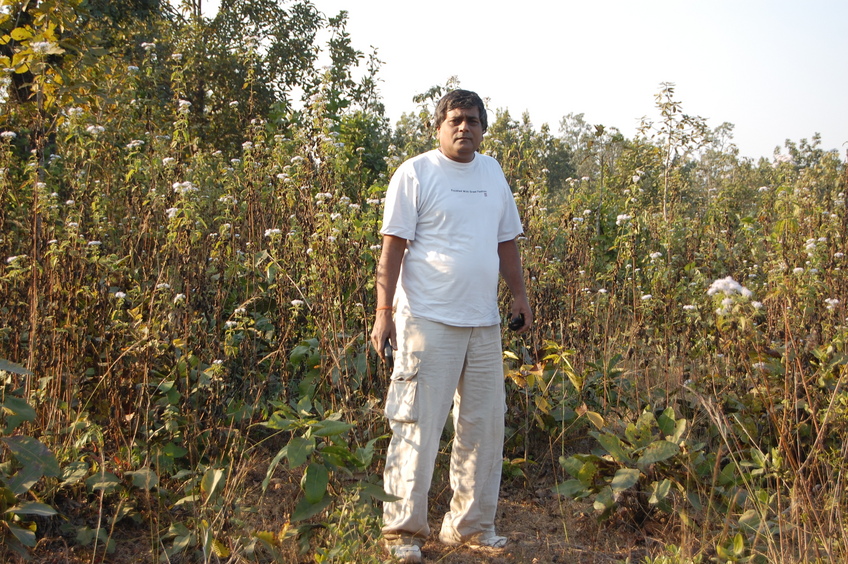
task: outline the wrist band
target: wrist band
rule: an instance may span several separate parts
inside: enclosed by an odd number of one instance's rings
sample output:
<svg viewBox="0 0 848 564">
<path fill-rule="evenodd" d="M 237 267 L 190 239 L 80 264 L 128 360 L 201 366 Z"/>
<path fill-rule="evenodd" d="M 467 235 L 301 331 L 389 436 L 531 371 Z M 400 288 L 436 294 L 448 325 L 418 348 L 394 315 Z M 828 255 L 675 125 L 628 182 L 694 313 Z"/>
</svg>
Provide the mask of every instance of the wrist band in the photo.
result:
<svg viewBox="0 0 848 564">
<path fill-rule="evenodd" d="M 376 308 L 376 311 L 385 310 L 389 310 L 393 309 L 393 306 L 382 306 Z"/>
</svg>

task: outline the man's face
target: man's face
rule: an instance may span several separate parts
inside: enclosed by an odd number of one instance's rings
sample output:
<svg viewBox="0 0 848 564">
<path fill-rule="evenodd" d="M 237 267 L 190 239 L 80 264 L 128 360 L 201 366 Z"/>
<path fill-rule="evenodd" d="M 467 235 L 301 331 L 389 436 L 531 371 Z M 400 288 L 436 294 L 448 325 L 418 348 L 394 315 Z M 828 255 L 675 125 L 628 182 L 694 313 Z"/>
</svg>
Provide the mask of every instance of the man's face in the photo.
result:
<svg viewBox="0 0 848 564">
<path fill-rule="evenodd" d="M 478 107 L 471 108 L 456 108 L 448 111 L 445 119 L 438 128 L 439 147 L 442 153 L 451 160 L 467 163 L 473 161 L 474 153 L 478 150 L 483 138 L 483 130 Z"/>
</svg>

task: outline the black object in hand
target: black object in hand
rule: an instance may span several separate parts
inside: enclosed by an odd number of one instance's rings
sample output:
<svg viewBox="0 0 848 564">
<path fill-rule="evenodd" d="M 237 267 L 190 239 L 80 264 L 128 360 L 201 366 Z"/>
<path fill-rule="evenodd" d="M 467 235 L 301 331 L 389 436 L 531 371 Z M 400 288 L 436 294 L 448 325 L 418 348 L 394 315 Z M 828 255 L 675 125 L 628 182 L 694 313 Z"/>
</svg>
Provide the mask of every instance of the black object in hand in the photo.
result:
<svg viewBox="0 0 848 564">
<path fill-rule="evenodd" d="M 525 323 L 525 319 L 523 314 L 519 314 L 519 316 L 512 318 L 508 324 L 508 329 L 515 331 L 523 327 Z"/>
<path fill-rule="evenodd" d="M 389 369 L 393 369 L 393 349 L 391 345 L 389 340 L 387 339 L 384 344 L 384 349 L 383 349 L 385 361 Z"/>
</svg>

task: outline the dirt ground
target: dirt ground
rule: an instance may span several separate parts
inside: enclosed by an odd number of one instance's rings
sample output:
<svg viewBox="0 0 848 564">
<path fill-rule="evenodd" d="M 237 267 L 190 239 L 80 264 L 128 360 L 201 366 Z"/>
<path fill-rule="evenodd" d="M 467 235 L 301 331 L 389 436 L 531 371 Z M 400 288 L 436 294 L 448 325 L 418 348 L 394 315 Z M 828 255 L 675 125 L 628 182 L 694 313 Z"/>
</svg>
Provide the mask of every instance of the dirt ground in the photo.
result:
<svg viewBox="0 0 848 564">
<path fill-rule="evenodd" d="M 629 557 L 632 563 L 641 560 L 647 553 L 647 547 L 657 542 L 642 532 L 619 524 L 598 525 L 590 507 L 554 496 L 546 486 L 533 492 L 517 487 L 508 487 L 503 490 L 499 506 L 498 533 L 509 538 L 509 543 L 505 549 L 498 551 L 488 551 L 449 547 L 440 543 L 435 532 L 423 548 L 425 562 L 452 564 L 500 564 L 513 563 L 546 564 L 599 564 L 623 562 Z M 436 528 L 440 519 L 435 519 Z"/>
<path fill-rule="evenodd" d="M 430 522 L 434 532 L 423 548 L 425 562 L 452 564 L 512 563 L 545 564 L 602 564 L 638 562 L 649 552 L 655 552 L 663 545 L 659 539 L 674 537 L 658 523 L 648 523 L 638 527 L 630 526 L 621 519 L 599 525 L 591 506 L 559 497 L 550 491 L 556 480 L 552 469 L 534 471 L 533 475 L 503 480 L 497 525 L 498 533 L 510 538 L 506 549 L 494 551 L 445 546 L 437 540 L 437 531 L 442 518 L 448 507 L 451 493 L 445 472 L 437 471 L 431 491 Z M 92 557 L 90 547 L 80 547 L 57 528 L 40 541 L 31 561 L 44 564 L 105 562 L 119 564 L 155 562 L 155 557 L 150 548 L 150 524 L 134 525 L 130 520 L 123 520 L 113 533 L 118 546 L 114 554 Z M 298 476 L 283 475 L 273 481 L 270 489 L 262 496 L 260 486 L 268 463 L 258 461 L 243 477 L 249 495 L 243 501 L 259 510 L 243 524 L 247 530 L 277 530 L 286 520 L 299 494 Z M 311 556 L 298 555 L 293 541 L 289 541 L 282 560 L 286 564 L 303 564 L 314 561 Z M 194 562 L 187 551 L 169 561 L 174 564 Z M 211 560 L 217 562 L 241 563 L 248 560 L 233 557 Z M 74 513 L 73 501 L 59 510 L 66 515 Z"/>
</svg>

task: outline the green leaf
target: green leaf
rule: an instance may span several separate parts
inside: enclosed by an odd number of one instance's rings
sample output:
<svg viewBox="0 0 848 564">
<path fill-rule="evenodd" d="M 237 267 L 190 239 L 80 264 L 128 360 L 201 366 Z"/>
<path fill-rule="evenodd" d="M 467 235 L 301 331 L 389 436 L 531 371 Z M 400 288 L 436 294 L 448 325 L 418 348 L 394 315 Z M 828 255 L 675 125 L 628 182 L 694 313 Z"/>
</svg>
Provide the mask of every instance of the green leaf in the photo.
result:
<svg viewBox="0 0 848 564">
<path fill-rule="evenodd" d="M 584 415 L 599 429 L 604 429 L 605 423 L 603 417 L 599 414 L 595 412 L 591 411 L 586 411 Z"/>
<path fill-rule="evenodd" d="M 668 407 L 662 413 L 657 420 L 657 423 L 663 435 L 668 436 L 672 435 L 674 432 L 676 423 L 674 416 L 674 412 L 672 408 Z"/>
<path fill-rule="evenodd" d="M 741 533 L 737 533 L 734 537 L 733 542 L 733 552 L 735 556 L 739 557 L 743 556 L 745 549 L 745 543 L 743 535 Z"/>
<path fill-rule="evenodd" d="M 296 427 L 296 423 L 289 419 L 284 418 L 275 412 L 263 425 L 268 427 L 272 429 L 286 431 L 290 430 Z"/>
<path fill-rule="evenodd" d="M 571 479 L 556 485 L 555 487 L 551 488 L 556 494 L 575 499 L 581 499 L 585 497 L 589 494 L 589 491 L 581 481 L 577 479 Z"/>
<path fill-rule="evenodd" d="M 226 470 L 219 468 L 210 468 L 205 473 L 201 481 L 201 490 L 206 496 L 205 502 L 208 502 L 218 491 L 225 484 Z"/>
<path fill-rule="evenodd" d="M 263 492 L 266 491 L 275 470 L 279 463 L 287 454 L 288 450 L 288 446 L 284 446 L 284 447 L 280 449 L 270 463 L 264 479 L 262 483 L 262 488 Z"/>
<path fill-rule="evenodd" d="M 323 437 L 339 435 L 354 427 L 354 425 L 340 421 L 325 420 L 314 424 L 312 435 L 314 436 Z"/>
<path fill-rule="evenodd" d="M 610 484 L 611 489 L 614 493 L 618 493 L 628 489 L 637 483 L 641 473 L 638 469 L 622 468 L 617 470 Z"/>
<path fill-rule="evenodd" d="M 310 518 L 320 513 L 332 503 L 333 497 L 327 496 L 319 502 L 312 505 L 305 497 L 300 500 L 290 518 L 291 522 L 295 522 Z"/>
<path fill-rule="evenodd" d="M 575 477 L 588 487 L 592 485 L 598 472 L 598 465 L 588 459 Z"/>
<path fill-rule="evenodd" d="M 72 485 L 77 483 L 84 479 L 88 473 L 89 469 L 89 465 L 83 460 L 71 462 L 62 469 L 61 480 L 62 480 L 61 485 L 64 486 Z"/>
<path fill-rule="evenodd" d="M 57 514 L 56 510 L 49 505 L 37 502 L 26 502 L 6 510 L 6 513 L 10 513 L 18 515 L 33 515 L 45 517 L 51 516 Z"/>
<path fill-rule="evenodd" d="M 750 533 L 755 533 L 760 529 L 761 523 L 760 517 L 756 510 L 750 508 L 739 517 L 738 521 L 740 528 Z"/>
<path fill-rule="evenodd" d="M 287 446 L 287 456 L 290 469 L 294 469 L 305 464 L 308 457 L 314 449 L 315 445 L 314 439 L 308 439 L 298 436 L 293 436 Z"/>
<path fill-rule="evenodd" d="M 36 543 L 36 537 L 34 531 L 24 528 L 18 526 L 7 522 L 6 525 L 15 538 L 23 545 L 29 547 L 35 547 Z"/>
<path fill-rule="evenodd" d="M 42 469 L 36 465 L 31 465 L 21 469 L 7 481 L 7 486 L 16 496 L 26 493 L 43 475 Z"/>
<path fill-rule="evenodd" d="M 660 502 L 666 498 L 670 490 L 671 482 L 668 478 L 658 482 L 654 482 L 652 485 L 652 492 L 648 502 L 653 505 L 654 505 Z"/>
<path fill-rule="evenodd" d="M 91 491 L 102 491 L 105 493 L 109 493 L 115 490 L 117 486 L 121 483 L 118 477 L 109 472 L 98 472 L 86 480 L 86 486 Z"/>
<path fill-rule="evenodd" d="M 326 467 L 321 464 L 311 463 L 307 468 L 304 475 L 303 488 L 307 501 L 313 504 L 320 502 L 323 498 L 326 492 L 329 481 L 329 473 Z"/>
<path fill-rule="evenodd" d="M 630 463 L 631 459 L 624 449 L 620 440 L 617 436 L 609 434 L 602 434 L 596 438 L 601 445 L 613 458 L 615 460 L 622 463 Z"/>
<path fill-rule="evenodd" d="M 138 470 L 125 473 L 132 477 L 133 486 L 148 491 L 159 485 L 159 478 L 156 472 L 148 468 L 143 468 Z"/>
<path fill-rule="evenodd" d="M 686 430 L 687 426 L 687 419 L 682 418 L 677 420 L 674 434 L 672 436 L 671 441 L 679 444 Z M 692 450 L 697 450 L 696 448 Z"/>
<path fill-rule="evenodd" d="M 584 462 L 573 456 L 566 458 L 561 456 L 559 459 L 560 464 L 566 471 L 570 475 L 577 478 L 579 473 L 583 466 Z"/>
<path fill-rule="evenodd" d="M 11 38 L 18 42 L 27 40 L 32 38 L 34 34 L 31 29 L 18 27 L 13 29 L 10 33 Z"/>
<path fill-rule="evenodd" d="M 593 504 L 594 509 L 603 513 L 603 514 L 607 514 L 609 509 L 611 509 L 615 504 L 614 496 L 611 488 L 605 487 L 597 495 Z"/>
<path fill-rule="evenodd" d="M 651 464 L 669 459 L 676 455 L 681 451 L 677 444 L 664 440 L 660 440 L 652 443 L 645 448 L 637 462 L 637 466 L 641 469 L 645 469 Z"/>
<path fill-rule="evenodd" d="M 331 445 L 321 449 L 320 451 L 321 455 L 327 458 L 327 455 L 331 455 L 337 461 L 341 463 L 348 462 L 360 467 L 360 459 L 348 449 L 342 446 L 336 445 Z M 342 464 L 336 464 L 337 466 Z"/>
<path fill-rule="evenodd" d="M 365 494 L 376 500 L 386 502 L 399 501 L 401 498 L 385 492 L 384 488 L 375 484 L 369 483 L 361 483 L 361 491 Z"/>
<path fill-rule="evenodd" d="M 33 421 L 36 415 L 35 411 L 24 399 L 14 396 L 8 395 L 5 400 L 0 406 L 4 415 L 5 413 L 6 425 L 4 433 L 8 435 L 23 422 L 28 421 Z"/>
<path fill-rule="evenodd" d="M 4 437 L 1 439 L 11 451 L 20 465 L 25 468 L 33 467 L 38 468 L 42 475 L 50 477 L 57 477 L 61 474 L 58 462 L 55 456 L 46 446 L 36 439 L 26 436 L 20 436 Z"/>
</svg>

